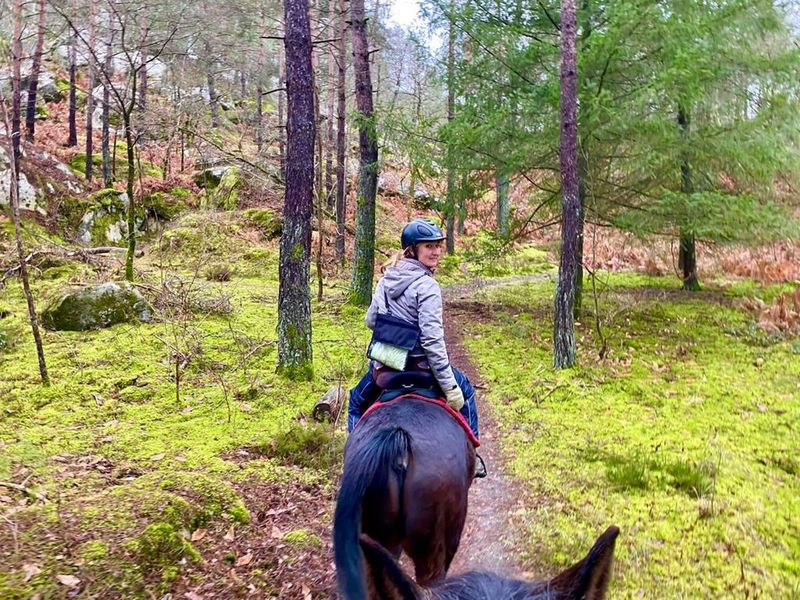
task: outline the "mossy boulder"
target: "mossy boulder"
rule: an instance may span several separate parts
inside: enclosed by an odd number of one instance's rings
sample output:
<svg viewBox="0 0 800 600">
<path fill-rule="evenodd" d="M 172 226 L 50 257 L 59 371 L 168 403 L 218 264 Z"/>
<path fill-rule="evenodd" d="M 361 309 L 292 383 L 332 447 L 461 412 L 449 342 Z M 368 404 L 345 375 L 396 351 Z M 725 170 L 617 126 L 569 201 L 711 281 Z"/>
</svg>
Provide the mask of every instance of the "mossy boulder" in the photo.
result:
<svg viewBox="0 0 800 600">
<path fill-rule="evenodd" d="M 173 195 L 172 191 L 168 193 L 159 191 L 146 195 L 141 201 L 142 207 L 151 215 L 161 220 L 172 220 L 181 212 L 186 209 L 187 205 L 183 194 Z M 175 190 L 182 190 L 185 188 L 175 188 Z"/>
<path fill-rule="evenodd" d="M 198 187 L 209 190 L 215 189 L 220 183 L 223 177 L 228 170 L 235 168 L 235 167 L 228 165 L 216 165 L 202 170 L 196 173 L 193 177 L 194 182 Z"/>
<path fill-rule="evenodd" d="M 213 186 L 205 185 L 205 194 L 201 198 L 200 208 L 212 209 L 235 210 L 238 205 L 238 191 L 243 186 L 242 172 L 240 168 L 236 167 L 224 167 L 224 171 L 222 172 L 216 185 Z M 223 167 L 218 167 L 214 169 L 220 169 Z"/>
<path fill-rule="evenodd" d="M 274 211 L 264 208 L 253 208 L 244 211 L 244 215 L 249 222 L 257 228 L 265 239 L 274 239 L 282 234 L 283 221 Z"/>
<path fill-rule="evenodd" d="M 139 291 L 131 285 L 109 282 L 65 294 L 42 312 L 42 320 L 45 326 L 52 330 L 81 331 L 104 328 L 119 323 L 140 321 L 147 322 L 151 320 L 153 313 L 152 309 Z"/>
<path fill-rule="evenodd" d="M 85 244 L 103 245 L 118 244 L 127 238 L 127 208 L 129 204 L 127 193 L 110 188 L 98 191 L 82 201 L 72 199 L 68 215 L 80 210 L 85 210 L 77 228 L 76 237 Z M 143 214 L 136 221 L 138 229 L 144 221 Z"/>
</svg>

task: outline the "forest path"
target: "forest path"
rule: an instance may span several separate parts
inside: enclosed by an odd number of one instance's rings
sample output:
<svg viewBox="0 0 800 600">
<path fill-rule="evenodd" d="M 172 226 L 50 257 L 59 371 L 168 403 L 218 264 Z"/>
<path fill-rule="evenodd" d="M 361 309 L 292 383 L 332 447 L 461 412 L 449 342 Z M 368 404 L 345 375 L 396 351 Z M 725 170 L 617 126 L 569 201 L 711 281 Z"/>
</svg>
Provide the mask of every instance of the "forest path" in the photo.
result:
<svg viewBox="0 0 800 600">
<path fill-rule="evenodd" d="M 481 445 L 478 451 L 487 464 L 488 478 L 475 480 L 470 491 L 469 508 L 464 533 L 450 572 L 455 574 L 473 570 L 491 571 L 499 574 L 521 576 L 525 575 L 518 548 L 520 544 L 519 536 L 523 530 L 521 522 L 526 504 L 526 494 L 521 494 L 518 485 L 508 473 L 502 454 L 502 440 L 499 435 L 492 408 L 485 401 L 483 391 L 488 387 L 468 355 L 463 341 L 470 335 L 469 324 L 476 319 L 474 302 L 469 300 L 477 291 L 490 287 L 543 281 L 552 277 L 550 273 L 543 273 L 531 276 L 507 278 L 491 281 L 480 281 L 444 288 L 446 343 L 452 364 L 464 372 L 476 388 L 478 410 L 480 417 Z M 463 306 L 465 301 L 473 305 L 469 309 Z"/>
</svg>

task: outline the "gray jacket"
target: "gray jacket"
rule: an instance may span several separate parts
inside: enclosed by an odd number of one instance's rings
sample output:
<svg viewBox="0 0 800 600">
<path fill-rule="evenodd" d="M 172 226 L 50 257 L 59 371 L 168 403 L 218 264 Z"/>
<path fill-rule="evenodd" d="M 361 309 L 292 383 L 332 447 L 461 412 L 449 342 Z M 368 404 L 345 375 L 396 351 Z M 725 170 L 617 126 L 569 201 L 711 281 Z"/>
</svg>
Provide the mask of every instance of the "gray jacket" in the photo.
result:
<svg viewBox="0 0 800 600">
<path fill-rule="evenodd" d="M 415 259 L 403 258 L 393 267 L 389 267 L 378 283 L 365 319 L 367 325 L 370 329 L 374 329 L 377 313 L 387 313 L 386 299 L 388 295 L 389 308 L 394 316 L 418 325 L 421 333 L 418 345 L 409 353 L 413 356 L 426 356 L 432 371 L 443 390 L 449 390 L 457 386 L 450 364 L 444 338 L 442 295 L 440 286 L 433 276 L 433 272 Z"/>
</svg>

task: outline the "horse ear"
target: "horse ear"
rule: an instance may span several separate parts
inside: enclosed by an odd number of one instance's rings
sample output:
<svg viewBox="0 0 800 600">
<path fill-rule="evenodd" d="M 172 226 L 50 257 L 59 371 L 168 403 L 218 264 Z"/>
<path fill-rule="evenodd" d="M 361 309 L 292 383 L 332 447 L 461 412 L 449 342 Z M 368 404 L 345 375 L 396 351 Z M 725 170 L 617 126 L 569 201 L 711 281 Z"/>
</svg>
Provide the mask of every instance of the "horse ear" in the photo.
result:
<svg viewBox="0 0 800 600">
<path fill-rule="evenodd" d="M 424 596 L 419 587 L 405 574 L 396 560 L 383 546 L 363 533 L 360 537 L 360 544 L 366 561 L 367 583 L 374 597 L 389 600 L 423 600 Z"/>
<path fill-rule="evenodd" d="M 605 597 L 611 574 L 616 540 L 620 532 L 618 527 L 612 525 L 599 537 L 590 551 L 584 559 L 567 570 L 558 575 L 550 582 L 550 586 L 565 598 L 592 600 L 601 600 Z"/>
</svg>

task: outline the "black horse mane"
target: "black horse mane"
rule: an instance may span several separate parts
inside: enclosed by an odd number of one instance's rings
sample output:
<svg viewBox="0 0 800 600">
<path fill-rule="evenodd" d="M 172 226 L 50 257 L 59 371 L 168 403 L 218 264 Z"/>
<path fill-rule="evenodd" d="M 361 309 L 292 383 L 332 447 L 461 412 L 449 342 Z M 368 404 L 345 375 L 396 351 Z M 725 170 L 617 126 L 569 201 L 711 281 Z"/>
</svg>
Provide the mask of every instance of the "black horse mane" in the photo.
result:
<svg viewBox="0 0 800 600">
<path fill-rule="evenodd" d="M 562 596 L 545 584 L 534 584 L 519 580 L 505 578 L 496 574 L 485 572 L 468 572 L 468 573 L 450 578 L 435 589 L 436 599 L 441 600 L 484 600 L 488 598 L 510 600 L 554 600 Z"/>
</svg>

